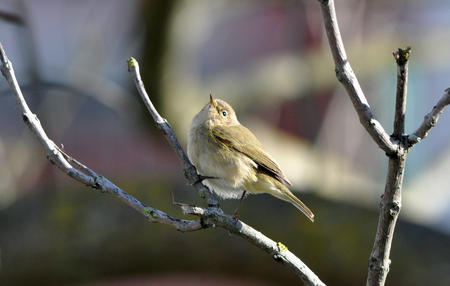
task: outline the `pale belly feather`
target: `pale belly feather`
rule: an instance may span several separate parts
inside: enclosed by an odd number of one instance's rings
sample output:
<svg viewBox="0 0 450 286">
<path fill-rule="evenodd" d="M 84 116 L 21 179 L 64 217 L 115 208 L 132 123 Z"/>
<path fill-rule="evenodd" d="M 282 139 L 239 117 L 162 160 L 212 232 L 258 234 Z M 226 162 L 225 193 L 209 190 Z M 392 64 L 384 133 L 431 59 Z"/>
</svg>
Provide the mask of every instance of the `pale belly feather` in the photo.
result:
<svg viewBox="0 0 450 286">
<path fill-rule="evenodd" d="M 257 180 L 255 169 L 256 165 L 253 161 L 244 155 L 237 152 L 217 142 L 209 136 L 208 130 L 203 129 L 189 130 L 188 154 L 189 158 L 196 167 L 200 175 L 214 177 L 211 179 L 205 179 L 204 182 L 212 191 L 222 198 L 227 199 L 240 198 L 244 189 L 244 185 Z"/>
</svg>

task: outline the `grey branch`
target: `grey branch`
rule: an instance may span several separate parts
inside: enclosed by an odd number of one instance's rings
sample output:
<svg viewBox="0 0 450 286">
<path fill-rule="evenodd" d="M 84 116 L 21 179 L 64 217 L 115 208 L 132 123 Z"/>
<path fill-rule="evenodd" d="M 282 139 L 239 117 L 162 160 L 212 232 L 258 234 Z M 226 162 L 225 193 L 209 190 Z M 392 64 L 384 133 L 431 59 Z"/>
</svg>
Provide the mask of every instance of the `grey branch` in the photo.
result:
<svg viewBox="0 0 450 286">
<path fill-rule="evenodd" d="M 394 54 L 398 64 L 398 82 L 394 129 L 394 136 L 389 136 L 385 130 L 375 118 L 369 106 L 356 77 L 348 61 L 338 26 L 333 0 L 319 0 L 321 4 L 322 15 L 331 50 L 336 67 L 336 75 L 339 81 L 344 85 L 358 115 L 361 123 L 381 149 L 389 156 L 389 165 L 384 194 L 382 198 L 378 223 L 374 244 L 369 261 L 368 277 L 365 285 L 384 285 L 389 269 L 390 261 L 389 257 L 395 226 L 401 207 L 401 190 L 407 151 L 401 139 L 404 131 L 404 121 L 406 101 L 407 66 L 406 65 L 410 50 L 398 55 Z"/>
<path fill-rule="evenodd" d="M 388 154 L 393 154 L 397 152 L 399 146 L 397 142 L 394 142 L 374 115 L 366 98 L 354 73 L 347 58 L 344 46 L 339 29 L 333 0 L 319 0 L 320 4 L 326 32 L 329 42 L 330 49 L 334 60 L 336 76 L 345 88 L 359 117 L 360 122 L 376 143 L 378 146 Z"/>
<path fill-rule="evenodd" d="M 278 262 L 286 265 L 295 271 L 295 272 L 306 285 L 325 285 L 308 267 L 283 244 L 279 242 L 277 243 L 258 231 L 243 222 L 221 212 L 214 208 L 203 209 L 199 207 L 187 205 L 180 205 L 185 213 L 201 216 L 203 219 L 204 223 L 226 229 L 231 233 L 235 234 L 249 241 L 249 242 L 262 249 L 272 256 Z"/>
<path fill-rule="evenodd" d="M 127 61 L 128 65 L 128 69 L 131 74 L 137 89 L 144 103 L 158 127 L 161 130 L 168 141 L 177 153 L 184 167 L 184 175 L 191 185 L 194 185 L 202 197 L 206 199 L 209 206 L 218 206 L 217 200 L 210 191 L 201 181 L 201 179 L 195 168 L 190 161 L 179 143 L 171 126 L 166 119 L 160 116 L 150 99 L 145 89 L 140 73 L 137 61 L 132 57 Z"/>
<path fill-rule="evenodd" d="M 209 207 L 205 209 L 200 207 L 182 204 L 177 204 L 182 208 L 185 213 L 196 215 L 201 217 L 201 222 L 204 227 L 220 227 L 225 229 L 244 238 L 256 246 L 262 249 L 271 255 L 277 261 L 286 265 L 290 268 L 298 275 L 305 285 L 325 285 L 299 258 L 292 253 L 280 242 L 277 243 L 243 222 L 229 215 L 225 214 L 219 207 L 216 200 L 211 194 L 208 188 L 201 183 L 195 167 L 190 162 L 175 136 L 172 128 L 168 123 L 166 119 L 162 118 L 154 107 L 144 87 L 139 71 L 139 63 L 133 58 L 128 59 L 128 69 L 131 75 L 141 97 L 159 128 L 176 151 L 183 163 L 187 180 L 197 188 L 201 194 L 208 194 L 206 196 Z"/>
<path fill-rule="evenodd" d="M 393 235 L 401 204 L 401 188 L 406 157 L 405 149 L 399 140 L 388 135 L 386 131 L 374 116 L 355 75 L 348 61 L 340 33 L 339 29 L 333 0 L 323 1 L 319 0 L 321 4 L 321 9 L 325 27 L 336 68 L 336 75 L 339 81 L 344 85 L 362 124 L 381 149 L 390 157 L 389 164 L 389 169 L 386 182 L 385 193 L 382 200 L 375 241 L 369 262 L 367 285 L 384 285 L 389 269 L 390 262 L 389 257 Z M 399 83 L 400 87 L 397 94 L 397 99 L 396 120 L 404 119 L 404 107 L 406 96 L 406 77 L 403 82 Z M 404 123 L 400 124 L 395 124 L 397 132 L 402 134 Z M 399 67 L 400 72 L 404 71 L 404 68 Z M 403 72 L 401 76 L 407 75 Z"/>
<path fill-rule="evenodd" d="M 404 172 L 406 159 L 406 154 L 399 157 L 392 157 L 389 159 L 388 170 L 384 194 L 382 197 L 379 217 L 375 239 L 372 251 L 369 260 L 368 276 L 366 285 L 384 285 L 389 271 L 389 267 L 391 262 L 389 257 L 396 223 L 401 207 L 401 191 Z"/>
<path fill-rule="evenodd" d="M 408 136 L 404 134 L 408 72 L 407 64 L 410 54 L 410 48 L 400 49 L 393 54 L 398 66 L 394 130 L 393 135 L 389 136 L 381 125 L 375 118 L 367 102 L 355 75 L 348 61 L 338 26 L 333 0 L 319 0 L 325 27 L 336 68 L 336 76 L 346 89 L 358 114 L 361 123 L 381 149 L 385 151 L 389 159 L 388 171 L 384 194 L 381 201 L 380 212 L 375 240 L 369 261 L 367 285 L 384 285 L 389 269 L 390 262 L 389 258 L 395 226 L 401 207 L 401 191 L 407 153 L 409 149 L 427 135 L 429 131 L 436 123 L 441 113 L 450 102 L 450 92 L 449 88 L 430 113 L 426 115 L 422 124 L 413 135 Z"/>
<path fill-rule="evenodd" d="M 437 103 L 428 114 L 425 115 L 424 120 L 420 126 L 413 134 L 408 136 L 408 147 L 411 147 L 427 136 L 432 127 L 434 127 L 438 120 L 441 114 L 444 110 L 450 103 L 450 88 L 447 88 L 445 92 Z"/>
<path fill-rule="evenodd" d="M 170 225 L 181 231 L 190 231 L 200 229 L 203 227 L 200 220 L 185 220 L 172 217 L 162 211 L 151 207 L 144 204 L 118 187 L 106 178 L 96 173 L 68 155 L 59 148 L 46 134 L 37 116 L 31 112 L 26 102 L 16 78 L 13 67 L 6 54 L 0 42 L 0 54 L 1 70 L 15 96 L 19 107 L 22 113 L 22 118 L 32 132 L 38 138 L 45 150 L 48 160 L 62 171 L 77 181 L 105 193 L 109 193 L 115 196 L 125 203 L 133 208 L 143 215 L 150 221 Z"/>
<path fill-rule="evenodd" d="M 218 207 L 217 200 L 211 195 L 209 190 L 203 185 L 198 177 L 195 167 L 190 163 L 167 121 L 160 116 L 149 99 L 140 78 L 137 62 L 129 60 L 129 67 L 141 95 L 145 103 L 157 124 L 176 151 L 184 163 L 186 177 L 200 192 L 206 198 L 209 205 L 207 209 L 182 205 L 183 211 L 201 217 L 197 220 L 188 220 L 175 218 L 162 211 L 144 204 L 137 199 L 121 189 L 106 178 L 98 174 L 62 150 L 48 137 L 36 115 L 31 112 L 24 98 L 16 78 L 12 64 L 8 59 L 1 43 L 0 44 L 0 58 L 1 70 L 16 98 L 18 105 L 21 110 L 24 121 L 41 143 L 46 151 L 48 160 L 62 171 L 77 181 L 105 193 L 111 194 L 143 215 L 151 222 L 170 225 L 180 231 L 193 231 L 216 226 L 223 228 L 244 238 L 273 256 L 275 260 L 286 265 L 295 272 L 306 285 L 325 285 L 301 260 L 289 251 L 283 244 L 275 242 L 241 221 L 237 220 L 226 214 Z"/>
<path fill-rule="evenodd" d="M 389 266 L 391 262 L 389 257 L 396 223 L 401 209 L 401 192 L 407 153 L 405 149 L 403 138 L 405 117 L 407 92 L 408 70 L 408 61 L 411 49 L 409 47 L 404 50 L 400 49 L 393 54 L 397 64 L 397 84 L 394 125 L 394 131 L 392 136 L 402 143 L 400 147 L 403 152 L 398 152 L 396 156 L 390 156 L 384 194 L 381 201 L 379 218 L 373 247 L 369 261 L 367 285 L 384 285 L 389 271 Z"/>
<path fill-rule="evenodd" d="M 395 59 L 397 64 L 397 84 L 396 101 L 395 112 L 394 127 L 393 136 L 398 139 L 403 135 L 404 131 L 405 118 L 406 106 L 407 86 L 408 78 L 408 61 L 410 54 L 411 48 L 407 47 L 405 50 L 399 49 L 393 53 Z"/>
</svg>

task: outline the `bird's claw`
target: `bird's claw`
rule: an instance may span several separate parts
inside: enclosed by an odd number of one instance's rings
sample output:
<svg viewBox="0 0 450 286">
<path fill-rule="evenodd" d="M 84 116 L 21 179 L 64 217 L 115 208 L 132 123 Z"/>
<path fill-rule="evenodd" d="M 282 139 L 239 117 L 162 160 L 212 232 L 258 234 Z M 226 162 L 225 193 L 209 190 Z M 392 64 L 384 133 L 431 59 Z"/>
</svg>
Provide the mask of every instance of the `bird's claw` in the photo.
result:
<svg viewBox="0 0 450 286">
<path fill-rule="evenodd" d="M 203 182 L 203 180 L 208 179 L 216 179 L 217 177 L 212 176 L 208 176 L 198 175 L 198 177 L 197 181 L 196 181 L 191 185 L 195 185 L 199 183 Z"/>
</svg>

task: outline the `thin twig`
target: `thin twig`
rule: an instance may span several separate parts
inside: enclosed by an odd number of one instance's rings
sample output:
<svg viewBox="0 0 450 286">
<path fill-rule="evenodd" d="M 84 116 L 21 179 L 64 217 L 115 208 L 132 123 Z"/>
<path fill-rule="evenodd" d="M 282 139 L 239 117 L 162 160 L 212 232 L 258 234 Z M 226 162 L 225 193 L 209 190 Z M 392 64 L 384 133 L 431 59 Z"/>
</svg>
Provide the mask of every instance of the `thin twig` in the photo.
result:
<svg viewBox="0 0 450 286">
<path fill-rule="evenodd" d="M 174 218 L 157 209 L 144 204 L 118 187 L 106 178 L 98 174 L 62 150 L 47 136 L 36 115 L 31 112 L 23 96 L 15 76 L 12 64 L 7 57 L 0 41 L 0 53 L 1 71 L 8 82 L 22 111 L 24 121 L 42 144 L 47 154 L 48 160 L 66 174 L 78 181 L 102 192 L 113 194 L 122 201 L 136 210 L 152 222 L 170 225 L 181 231 L 194 231 L 214 226 L 218 226 L 237 234 L 269 253 L 278 261 L 285 264 L 294 271 L 306 285 L 325 285 L 300 259 L 290 252 L 283 244 L 275 242 L 244 223 L 228 215 L 223 214 L 214 197 L 210 196 L 208 202 L 211 206 L 206 209 L 192 207 L 196 212 L 183 208 L 186 212 L 202 217 L 198 220 L 189 220 Z M 149 110 L 155 112 L 155 120 L 183 160 L 186 168 L 191 168 L 196 176 L 196 169 L 189 162 L 177 140 L 169 124 L 160 117 L 148 98 L 149 104 Z M 210 192 L 201 182 L 195 181 L 195 176 L 187 174 L 186 176 L 189 181 L 195 183 L 195 186 L 205 194 Z M 129 70 L 134 77 L 138 75 L 138 69 L 133 68 Z M 135 82 L 146 92 L 138 76 Z"/>
<path fill-rule="evenodd" d="M 195 168 L 190 161 L 179 143 L 171 126 L 166 119 L 160 116 L 160 115 L 154 106 L 147 93 L 140 75 L 139 66 L 136 60 L 132 57 L 127 61 L 128 65 L 128 70 L 131 74 L 137 89 L 144 103 L 155 122 L 173 148 L 175 149 L 184 167 L 184 174 L 190 184 L 195 186 L 203 198 L 205 198 L 209 206 L 218 206 L 218 202 L 208 188 L 204 185 Z"/>
<path fill-rule="evenodd" d="M 40 122 L 37 116 L 32 113 L 25 100 L 16 78 L 12 64 L 7 57 L 7 56 L 0 41 L 0 58 L 1 70 L 15 96 L 19 107 L 22 113 L 22 118 L 32 132 L 38 138 L 45 150 L 49 161 L 69 176 L 81 183 L 103 192 L 112 194 L 117 197 L 123 202 L 130 206 L 146 217 L 150 221 L 170 225 L 181 231 L 191 231 L 200 229 L 204 227 L 199 220 L 184 220 L 172 217 L 164 212 L 146 205 L 135 198 L 118 187 L 106 178 L 96 173 L 74 159 L 66 153 L 62 153 L 55 143 L 49 139 Z M 76 162 L 75 167 L 68 162 Z"/>
<path fill-rule="evenodd" d="M 331 52 L 335 63 L 335 70 L 337 79 L 340 81 L 347 91 L 348 94 L 359 117 L 360 122 L 378 146 L 388 154 L 393 154 L 398 152 L 399 147 L 398 142 L 394 142 L 373 113 L 348 60 L 342 40 L 336 16 L 334 4 L 334 0 L 318 0 L 321 4 L 322 14 Z"/>
<path fill-rule="evenodd" d="M 432 127 L 434 127 L 438 121 L 440 116 L 444 110 L 450 103 L 450 88 L 447 88 L 445 92 L 437 103 L 428 114 L 425 115 L 424 120 L 418 129 L 412 134 L 408 136 L 408 148 L 410 148 L 419 142 L 427 136 Z"/>
<path fill-rule="evenodd" d="M 404 131 L 405 120 L 406 104 L 407 91 L 408 73 L 408 60 L 410 56 L 411 48 L 407 47 L 406 49 L 399 49 L 392 53 L 395 59 L 397 64 L 397 84 L 396 101 L 395 112 L 394 127 L 393 136 L 398 139 L 403 135 Z"/>
<path fill-rule="evenodd" d="M 369 261 L 367 285 L 384 285 L 389 271 L 390 259 L 390 253 L 395 227 L 401 208 L 401 192 L 407 153 L 405 149 L 403 152 L 399 152 L 397 156 L 390 156 L 389 160 L 387 177 L 385 187 L 385 191 L 381 201 L 379 218 L 373 247 Z M 395 59 L 397 64 L 397 84 L 394 125 L 394 131 L 392 136 L 402 143 L 400 148 L 404 149 L 404 142 L 403 138 L 406 106 L 408 71 L 408 60 L 410 56 L 410 48 L 403 49 L 399 49 L 393 53 Z"/>
<path fill-rule="evenodd" d="M 85 173 L 87 175 L 93 177 L 97 177 L 98 175 L 92 170 L 74 158 L 64 151 L 59 147 L 55 145 L 55 146 L 58 150 L 64 157 L 67 161 L 74 164 L 76 169 L 81 171 Z"/>
<path fill-rule="evenodd" d="M 17 25 L 22 26 L 24 25 L 24 21 L 19 15 L 3 11 L 0 10 L 0 19 L 6 22 L 9 22 Z"/>
</svg>

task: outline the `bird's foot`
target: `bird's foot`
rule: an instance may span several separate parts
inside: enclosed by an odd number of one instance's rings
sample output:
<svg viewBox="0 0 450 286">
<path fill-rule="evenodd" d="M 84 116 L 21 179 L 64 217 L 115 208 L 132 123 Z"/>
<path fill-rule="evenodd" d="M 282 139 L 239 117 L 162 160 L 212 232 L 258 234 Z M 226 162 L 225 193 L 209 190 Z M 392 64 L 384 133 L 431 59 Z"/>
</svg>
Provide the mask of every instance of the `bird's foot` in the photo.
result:
<svg viewBox="0 0 450 286">
<path fill-rule="evenodd" d="M 238 210 L 236 210 L 233 214 L 232 216 L 235 220 L 239 220 Z"/>
<path fill-rule="evenodd" d="M 193 185 L 195 185 L 199 183 L 203 182 L 203 180 L 208 179 L 216 179 L 217 177 L 212 176 L 208 176 L 198 175 L 198 180 L 193 183 Z"/>
<path fill-rule="evenodd" d="M 233 214 L 233 218 L 237 220 L 238 218 L 238 212 L 242 204 L 242 202 L 247 192 L 245 191 L 243 191 L 243 192 L 238 205 L 234 213 Z"/>
</svg>

